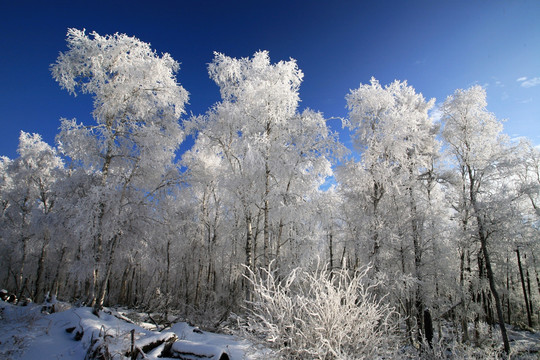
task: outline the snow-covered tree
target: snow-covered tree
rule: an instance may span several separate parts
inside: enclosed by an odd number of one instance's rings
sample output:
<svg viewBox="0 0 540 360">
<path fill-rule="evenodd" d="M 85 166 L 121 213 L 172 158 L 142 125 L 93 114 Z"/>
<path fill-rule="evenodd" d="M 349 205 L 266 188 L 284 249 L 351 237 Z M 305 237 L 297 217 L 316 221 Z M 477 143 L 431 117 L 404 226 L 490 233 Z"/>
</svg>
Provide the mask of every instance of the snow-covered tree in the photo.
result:
<svg viewBox="0 0 540 360">
<path fill-rule="evenodd" d="M 263 265 L 282 253 L 282 245 L 288 242 L 285 233 L 293 230 L 301 213 L 295 210 L 317 189 L 332 172 L 330 159 L 342 151 L 334 135 L 328 130 L 324 117 L 319 113 L 309 110 L 298 113 L 299 96 L 298 92 L 303 76 L 294 60 L 271 64 L 268 52 L 256 52 L 252 58 L 236 59 L 217 53 L 209 68 L 210 77 L 220 86 L 222 101 L 213 106 L 206 115 L 193 118 L 189 127 L 198 133 L 194 147 L 183 158 L 184 164 L 193 170 L 194 181 L 204 183 L 207 190 L 200 190 L 202 203 L 208 190 L 216 193 L 220 200 L 219 205 L 236 214 L 237 234 L 245 239 L 244 262 L 252 271 L 256 266 L 255 259 L 260 258 Z M 262 235 L 262 250 L 258 244 L 259 234 Z M 219 214 L 214 210 L 214 216 Z"/>
<path fill-rule="evenodd" d="M 442 107 L 444 126 L 442 134 L 455 163 L 461 175 L 461 185 L 463 201 L 461 211 L 469 214 L 473 221 L 470 226 L 474 227 L 475 237 L 479 240 L 481 251 L 478 256 L 482 258 L 491 292 L 495 301 L 497 316 L 506 353 L 510 351 L 499 293 L 496 285 L 494 271 L 492 266 L 491 253 L 487 245 L 493 231 L 490 227 L 490 215 L 493 211 L 490 200 L 497 185 L 501 184 L 501 171 L 504 167 L 507 160 L 508 148 L 506 144 L 507 139 L 502 133 L 502 124 L 493 114 L 486 110 L 486 91 L 481 86 L 474 86 L 466 90 L 458 90 L 452 95 L 447 98 Z M 470 217 L 466 216 L 462 219 L 469 221 Z"/>
<path fill-rule="evenodd" d="M 340 171 L 343 192 L 350 201 L 360 201 L 355 205 L 364 217 L 364 223 L 355 226 L 367 230 L 367 251 L 370 255 L 367 260 L 373 263 L 375 273 L 381 272 L 384 266 L 386 272 L 390 273 L 388 267 L 382 263 L 384 258 L 394 259 L 398 255 L 402 260 L 401 269 L 405 276 L 409 271 L 408 249 L 412 249 L 413 262 L 412 273 L 418 283 L 411 300 L 415 307 L 418 328 L 422 329 L 422 317 L 425 300 L 425 295 L 422 289 L 423 280 L 422 255 L 429 240 L 424 233 L 424 221 L 429 210 L 421 205 L 421 200 L 426 196 L 425 187 L 421 186 L 422 182 L 433 176 L 432 167 L 438 148 L 435 138 L 436 128 L 427 112 L 433 107 L 434 100 L 427 101 L 405 82 L 395 81 L 383 88 L 376 79 L 372 78 L 370 84 L 363 84 L 357 89 L 351 91 L 347 96 L 350 120 L 349 127 L 353 133 L 353 142 L 362 157 L 358 163 L 350 162 Z M 407 315 L 412 315 L 408 309 Z"/>
<path fill-rule="evenodd" d="M 3 252 L 6 262 L 18 267 L 15 273 L 16 286 L 19 296 L 23 295 L 23 290 L 27 290 L 26 295 L 41 298 L 44 294 L 43 285 L 44 267 L 51 235 L 50 230 L 52 220 L 49 216 L 56 202 L 55 184 L 62 176 L 63 162 L 54 149 L 42 140 L 40 135 L 20 132 L 18 152 L 19 157 L 13 160 L 3 159 L 3 175 L 1 193 L 3 208 L 1 232 L 0 238 L 4 241 L 11 244 L 12 251 Z M 29 264 L 37 263 L 37 268 L 32 268 L 35 274 L 30 275 L 27 269 Z M 37 261 L 28 257 L 31 253 L 37 256 Z"/>
<path fill-rule="evenodd" d="M 123 34 L 101 36 L 94 32 L 87 36 L 84 30 L 69 29 L 67 36 L 68 51 L 61 53 L 51 68 L 53 76 L 63 88 L 75 95 L 79 92 L 94 95 L 93 116 L 97 124 L 87 125 L 78 123 L 74 120 L 62 120 L 61 131 L 57 138 L 61 151 L 82 168 L 77 169 L 93 179 L 86 183 L 90 186 L 78 203 L 78 214 L 73 221 L 85 230 L 80 233 L 92 248 L 92 285 L 88 294 L 88 302 L 102 306 L 116 248 L 128 226 L 137 215 L 136 206 L 156 190 L 173 182 L 178 175 L 173 163 L 176 150 L 183 139 L 183 133 L 178 121 L 183 112 L 189 94 L 177 83 L 175 74 L 180 65 L 167 54 L 158 55 L 148 44 Z"/>
<path fill-rule="evenodd" d="M 427 102 L 421 94 L 417 94 L 414 89 L 405 82 L 396 81 L 383 88 L 376 79 L 372 78 L 370 84 L 364 84 L 347 95 L 347 102 L 350 113 L 350 122 L 349 126 L 353 132 L 353 140 L 357 150 L 361 153 L 361 167 L 372 179 L 369 188 L 369 195 L 374 221 L 378 223 L 378 206 L 383 196 L 394 188 L 403 185 L 408 186 L 408 191 L 413 192 L 412 187 L 421 171 L 426 171 L 437 149 L 434 137 L 434 127 L 428 113 L 434 103 L 433 99 Z M 379 268 L 379 254 L 380 242 L 376 224 L 372 224 L 372 255 L 375 271 Z M 413 216 L 413 227 L 417 220 Z"/>
</svg>

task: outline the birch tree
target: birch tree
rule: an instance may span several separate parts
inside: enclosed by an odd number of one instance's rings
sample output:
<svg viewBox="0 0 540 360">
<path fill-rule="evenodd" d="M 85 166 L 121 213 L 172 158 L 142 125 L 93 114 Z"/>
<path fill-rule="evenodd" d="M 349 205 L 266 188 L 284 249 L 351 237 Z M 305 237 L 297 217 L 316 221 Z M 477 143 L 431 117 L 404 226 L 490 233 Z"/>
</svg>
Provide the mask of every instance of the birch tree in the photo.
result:
<svg viewBox="0 0 540 360">
<path fill-rule="evenodd" d="M 214 181 L 223 206 L 240 214 L 244 240 L 245 266 L 253 271 L 256 267 L 256 257 L 260 255 L 260 264 L 264 265 L 279 255 L 284 241 L 284 227 L 293 227 L 281 211 L 294 204 L 299 204 L 332 173 L 330 159 L 342 151 L 336 140 L 336 135 L 331 133 L 322 114 L 308 109 L 298 113 L 299 89 L 303 76 L 294 59 L 271 64 L 268 52 L 262 51 L 254 54 L 252 58 L 235 59 L 216 52 L 208 74 L 219 85 L 222 101 L 216 104 L 204 115 L 192 119 L 188 127 L 197 133 L 197 139 L 193 149 L 184 156 L 186 166 L 191 167 L 197 162 L 209 164 L 206 168 L 218 175 L 209 177 Z M 260 232 L 262 239 L 262 249 L 256 244 Z"/>
<path fill-rule="evenodd" d="M 26 289 L 26 295 L 39 298 L 44 297 L 44 268 L 51 235 L 50 228 L 52 220 L 50 216 L 56 201 L 55 186 L 56 182 L 61 180 L 63 167 L 63 162 L 54 148 L 45 143 L 38 134 L 30 134 L 21 131 L 17 152 L 19 157 L 10 161 L 5 160 L 1 195 L 4 206 L 1 235 L 2 240 L 12 243 L 11 251 L 3 253 L 10 258 L 4 260 L 13 265 L 18 264 L 15 277 L 16 288 L 20 298 Z M 36 263 L 28 258 L 33 252 L 37 257 L 37 268 L 32 268 L 36 274 L 29 274 L 27 267 Z M 12 259 L 15 254 L 19 255 L 19 259 Z"/>
<path fill-rule="evenodd" d="M 463 195 L 473 218 L 476 235 L 479 242 L 490 289 L 494 299 L 501 333 L 505 351 L 508 355 L 510 349 L 499 294 L 495 281 L 495 276 L 492 264 L 488 242 L 491 233 L 487 216 L 491 210 L 484 201 L 489 194 L 490 186 L 499 181 L 498 174 L 499 168 L 504 165 L 506 152 L 505 143 L 505 138 L 502 134 L 502 123 L 491 113 L 487 111 L 486 92 L 481 86 L 474 86 L 466 90 L 456 90 L 454 94 L 448 97 L 442 106 L 444 126 L 442 134 L 454 159 L 456 165 L 461 171 L 463 183 Z"/>
<path fill-rule="evenodd" d="M 123 34 L 102 36 L 94 32 L 88 35 L 84 30 L 69 29 L 67 36 L 68 51 L 61 53 L 51 68 L 54 79 L 71 94 L 92 94 L 94 99 L 93 117 L 96 124 L 85 125 L 72 120 L 62 120 L 61 131 L 57 138 L 59 146 L 63 153 L 95 180 L 89 182 L 91 187 L 81 201 L 78 222 L 86 224 L 88 230 L 84 236 L 92 245 L 92 279 L 88 302 L 99 307 L 103 304 L 115 250 L 122 237 L 130 209 L 130 204 L 139 201 L 129 197 L 152 194 L 155 190 L 172 182 L 177 175 L 173 162 L 176 150 L 183 139 L 183 133 L 178 122 L 188 98 L 188 93 L 177 83 L 175 75 L 180 65 L 168 54 L 159 55 L 151 49 L 149 44 Z"/>
<path fill-rule="evenodd" d="M 422 254 L 426 242 L 423 232 L 423 216 L 420 212 L 419 199 L 421 190 L 420 179 L 428 175 L 438 148 L 435 138 L 436 128 L 428 114 L 434 103 L 434 99 L 427 101 L 405 82 L 395 81 L 383 88 L 376 79 L 372 78 L 370 84 L 364 84 L 347 95 L 347 106 L 349 110 L 350 122 L 349 126 L 353 133 L 353 141 L 361 156 L 359 167 L 350 164 L 369 185 L 363 186 L 365 194 L 363 198 L 367 203 L 366 210 L 370 220 L 368 227 L 370 235 L 370 258 L 376 274 L 382 270 L 381 263 L 382 259 L 381 248 L 389 246 L 382 243 L 385 236 L 388 243 L 393 238 L 402 239 L 406 236 L 411 239 L 414 259 L 413 272 L 418 284 L 422 284 Z M 414 300 L 418 329 L 422 329 L 422 317 L 424 305 L 424 295 L 420 285 L 415 289 Z M 394 217 L 384 211 L 383 206 L 395 208 Z M 408 243 L 399 245 L 404 260 L 404 249 L 409 248 Z M 393 235 L 383 233 L 394 226 Z M 407 208 L 406 214 L 401 210 Z M 407 267 L 403 262 L 402 269 Z"/>
</svg>

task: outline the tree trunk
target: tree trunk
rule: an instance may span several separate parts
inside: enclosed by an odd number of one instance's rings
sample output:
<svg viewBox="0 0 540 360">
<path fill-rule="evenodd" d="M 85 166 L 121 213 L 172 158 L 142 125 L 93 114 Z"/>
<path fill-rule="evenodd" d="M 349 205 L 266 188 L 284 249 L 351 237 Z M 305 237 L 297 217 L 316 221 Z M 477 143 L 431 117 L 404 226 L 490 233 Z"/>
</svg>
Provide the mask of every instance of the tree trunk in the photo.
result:
<svg viewBox="0 0 540 360">
<path fill-rule="evenodd" d="M 251 216 L 246 216 L 246 244 L 245 249 L 246 261 L 246 265 L 245 263 L 246 268 L 245 275 L 249 277 L 250 271 L 254 271 L 253 266 L 253 256 L 252 252 L 253 240 L 252 223 Z M 246 300 L 251 301 L 251 292 L 250 287 L 247 281 L 244 281 L 245 291 L 245 296 Z"/>
<path fill-rule="evenodd" d="M 264 217 L 263 240 L 263 267 L 267 269 L 269 262 L 269 252 L 268 254 L 269 246 L 269 202 L 268 198 L 269 194 L 269 179 L 270 171 L 268 165 L 268 161 L 266 161 L 265 166 L 265 190 L 264 213 Z"/>
<path fill-rule="evenodd" d="M 467 310 L 467 304 L 465 284 L 465 254 L 466 250 L 464 248 L 461 253 L 460 260 L 460 280 L 461 296 L 462 312 L 460 315 L 460 319 L 462 334 L 462 341 L 465 343 L 469 341 L 468 325 Z"/>
<path fill-rule="evenodd" d="M 97 306 L 98 300 L 97 296 L 99 281 L 99 270 L 103 249 L 103 220 L 105 215 L 106 205 L 104 201 L 100 200 L 99 206 L 99 212 L 97 216 L 96 229 L 96 233 L 94 237 L 94 260 L 90 293 L 88 297 L 89 301 L 88 302 L 90 307 L 102 308 L 98 304 Z M 112 153 L 114 145 L 114 138 L 107 141 L 107 148 L 102 169 L 101 184 L 104 188 L 106 185 L 110 167 L 113 157 Z M 106 121 L 107 130 L 112 131 L 112 119 L 108 118 Z"/>
<path fill-rule="evenodd" d="M 282 217 L 280 220 L 278 227 L 278 232 L 276 242 L 276 251 L 275 255 L 276 261 L 276 266 L 280 267 L 279 266 L 280 257 L 282 242 L 283 230 L 284 226 Z"/>
<path fill-rule="evenodd" d="M 130 265 L 128 264 L 124 270 L 122 274 L 120 288 L 119 294 L 118 303 L 122 305 L 128 305 L 128 278 L 130 271 Z"/>
<path fill-rule="evenodd" d="M 522 287 L 524 298 L 525 305 L 527 314 L 528 326 L 532 328 L 532 322 L 531 311 L 529 305 L 528 297 L 524 276 L 519 249 L 519 247 L 515 249 L 517 257 L 518 265 Z"/>
<path fill-rule="evenodd" d="M 507 311 L 507 315 L 508 323 L 511 324 L 511 314 L 510 295 L 510 283 L 509 276 L 510 278 L 509 269 L 509 258 L 507 254 L 506 262 L 507 266 L 506 267 L 506 288 L 507 296 L 506 294 Z"/>
<path fill-rule="evenodd" d="M 17 291 L 18 299 L 21 299 L 24 291 L 25 284 L 27 279 L 24 278 L 25 265 L 27 260 L 27 245 L 28 239 L 25 235 L 22 238 L 22 257 L 17 278 Z"/>
<path fill-rule="evenodd" d="M 333 272 L 334 267 L 333 260 L 333 235 L 331 230 L 328 236 L 329 242 L 329 261 L 330 271 Z M 332 273 L 331 274 L 332 277 Z"/>
<path fill-rule="evenodd" d="M 374 272 L 377 273 L 380 271 L 380 250 L 378 222 L 379 220 L 378 205 L 384 193 L 383 189 L 381 185 L 375 181 L 373 185 L 372 205 L 373 217 L 371 227 L 372 225 L 372 240 L 373 250 L 371 260 L 373 262 Z"/>
<path fill-rule="evenodd" d="M 170 280 L 170 238 L 167 239 L 166 254 L 166 266 L 165 287 L 165 317 L 167 317 L 168 313 L 169 302 L 170 296 L 169 284 Z"/>
<path fill-rule="evenodd" d="M 525 253 L 524 257 L 526 262 L 526 271 L 525 271 L 527 286 L 528 297 L 529 301 L 529 305 L 531 316 L 532 319 L 534 313 L 533 308 L 533 303 L 531 291 L 531 283 L 530 279 L 529 268 L 527 258 Z"/>
<path fill-rule="evenodd" d="M 417 210 L 416 205 L 414 202 L 413 191 L 411 187 L 409 187 L 409 192 L 411 211 L 411 228 L 412 232 L 414 256 L 415 272 L 415 276 L 418 282 L 416 286 L 415 296 L 416 319 L 418 330 L 418 340 L 422 342 L 422 334 L 424 330 L 423 326 L 424 324 L 423 316 L 424 312 L 422 289 L 421 259 L 422 256 L 420 244 L 420 236 L 419 231 Z"/>
<path fill-rule="evenodd" d="M 486 263 L 487 273 L 491 291 L 493 296 L 494 297 L 501 334 L 505 351 L 508 355 L 510 352 L 510 347 L 503 316 L 502 308 L 499 296 L 496 287 L 494 279 L 494 275 L 492 269 L 486 242 L 487 241 L 483 240 L 481 246 L 482 250 Z"/>
<path fill-rule="evenodd" d="M 469 192 L 471 204 L 475 213 L 478 229 L 478 234 L 481 245 L 481 250 L 484 257 L 490 289 L 494 297 L 501 334 L 505 351 L 507 355 L 510 353 L 510 347 L 507 333 L 504 321 L 504 317 L 500 300 L 497 290 L 489 254 L 487 247 L 487 236 L 483 218 L 478 204 L 476 200 L 475 186 L 475 180 L 471 166 L 467 166 L 469 178 Z"/>
<path fill-rule="evenodd" d="M 533 269 L 534 269 L 537 286 L 537 289 L 540 296 L 540 277 L 537 270 L 536 259 L 535 255 L 534 257 L 534 252 L 532 252 L 533 265 Z"/>
<path fill-rule="evenodd" d="M 412 333 L 412 329 L 411 318 L 412 308 L 411 303 L 407 295 L 405 299 L 405 304 L 402 304 L 405 313 L 404 315 L 406 326 L 406 330 L 410 343 L 413 344 L 414 342 L 414 338 Z M 404 249 L 402 245 L 400 248 L 400 254 L 401 266 L 402 274 L 405 274 L 406 270 Z M 407 284 L 405 280 L 403 281 L 404 289 L 407 289 Z"/>
<path fill-rule="evenodd" d="M 40 256 L 38 262 L 38 266 L 36 274 L 36 278 L 33 297 L 35 302 L 39 303 L 43 301 L 44 296 L 43 292 L 44 286 L 44 269 L 45 259 L 47 255 L 47 250 L 49 243 L 50 238 L 49 234 L 48 229 L 45 229 L 44 237 L 44 241 L 41 250 Z"/>
<path fill-rule="evenodd" d="M 105 297 L 106 297 L 108 285 L 112 269 L 112 265 L 114 260 L 114 256 L 117 244 L 119 239 L 119 235 L 118 234 L 113 237 L 109 251 L 109 256 L 107 260 L 105 274 L 104 278 L 101 283 L 99 297 L 98 297 L 94 307 L 98 310 L 103 307 Z"/>
<path fill-rule="evenodd" d="M 263 267 L 267 268 L 269 264 L 269 252 L 268 254 L 269 246 L 269 205 L 270 183 L 270 172 L 269 162 L 270 152 L 269 145 L 267 145 L 267 148 L 265 154 L 265 182 L 264 205 L 264 217 L 263 240 Z M 265 133 L 268 143 L 266 143 L 270 145 L 271 123 L 268 119 L 266 125 L 266 129 Z"/>
<path fill-rule="evenodd" d="M 52 285 L 52 294 L 58 296 L 59 290 L 60 278 L 62 274 L 62 270 L 64 267 L 64 260 L 65 254 L 67 250 L 66 247 L 62 247 L 60 257 Z"/>
</svg>

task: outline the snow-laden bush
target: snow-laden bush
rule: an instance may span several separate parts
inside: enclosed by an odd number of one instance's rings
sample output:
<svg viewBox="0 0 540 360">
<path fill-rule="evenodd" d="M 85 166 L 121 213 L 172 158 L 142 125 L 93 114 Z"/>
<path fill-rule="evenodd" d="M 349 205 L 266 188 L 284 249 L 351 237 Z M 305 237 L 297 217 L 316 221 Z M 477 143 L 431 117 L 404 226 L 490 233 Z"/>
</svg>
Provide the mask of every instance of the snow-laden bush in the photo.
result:
<svg viewBox="0 0 540 360">
<path fill-rule="evenodd" d="M 253 293 L 253 300 L 248 302 L 246 319 L 241 326 L 245 333 L 255 342 L 271 348 L 279 358 L 310 359 L 352 359 L 392 357 L 397 347 L 395 311 L 375 296 L 374 289 L 378 283 L 368 285 L 367 275 L 369 268 L 354 272 L 343 270 L 330 271 L 319 264 L 313 273 L 297 268 L 282 280 L 278 278 L 276 270 L 270 265 L 268 269 L 261 269 L 260 275 L 250 271 L 249 278 Z"/>
</svg>

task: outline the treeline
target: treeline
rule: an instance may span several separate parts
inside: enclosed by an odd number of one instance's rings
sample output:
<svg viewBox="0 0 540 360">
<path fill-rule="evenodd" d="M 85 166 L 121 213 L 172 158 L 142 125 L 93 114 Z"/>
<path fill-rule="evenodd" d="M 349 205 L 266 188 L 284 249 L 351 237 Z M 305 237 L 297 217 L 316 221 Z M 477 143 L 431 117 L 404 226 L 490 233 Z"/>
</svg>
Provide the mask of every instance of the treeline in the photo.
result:
<svg viewBox="0 0 540 360">
<path fill-rule="evenodd" d="M 237 59 L 217 53 L 208 69 L 223 98 L 202 115 L 184 118 L 188 94 L 175 78 L 179 65 L 167 54 L 157 55 L 149 45 L 126 35 L 99 36 L 70 28 L 67 39 L 68 48 L 51 67 L 53 77 L 66 91 L 93 95 L 94 105 L 92 125 L 62 118 L 55 148 L 43 142 L 39 135 L 21 132 L 17 159 L 0 158 L 0 202 L 0 285 L 17 294 L 40 303 L 48 292 L 66 300 L 98 307 L 114 304 L 160 310 L 174 309 L 218 322 L 232 312 L 241 312 L 244 301 L 253 299 L 253 284 L 246 279 L 261 268 L 277 268 L 276 280 L 285 278 L 297 266 L 309 270 L 322 260 L 330 271 L 354 271 L 370 265 L 366 276 L 374 282 L 373 295 L 400 314 L 409 341 L 415 342 L 427 333 L 425 315 L 434 319 L 435 332 L 442 336 L 442 320 L 454 323 L 457 338 L 464 342 L 477 342 L 482 324 L 498 324 L 506 351 L 509 346 L 504 323 L 538 327 L 540 293 L 539 260 L 540 152 L 526 141 L 512 141 L 502 133 L 502 123 L 486 109 L 486 92 L 479 86 L 454 92 L 440 107 L 441 119 L 437 122 L 429 115 L 435 106 L 405 82 L 396 81 L 383 87 L 374 79 L 346 95 L 349 116 L 342 124 L 350 130 L 356 156 L 352 156 L 327 125 L 323 114 L 312 110 L 299 111 L 299 88 L 304 76 L 294 60 L 271 63 L 267 52 L 256 52 L 253 57 Z M 177 160 L 176 150 L 187 135 L 194 135 L 195 145 Z M 336 184 L 324 191 L 320 187 L 332 176 Z"/>
</svg>

